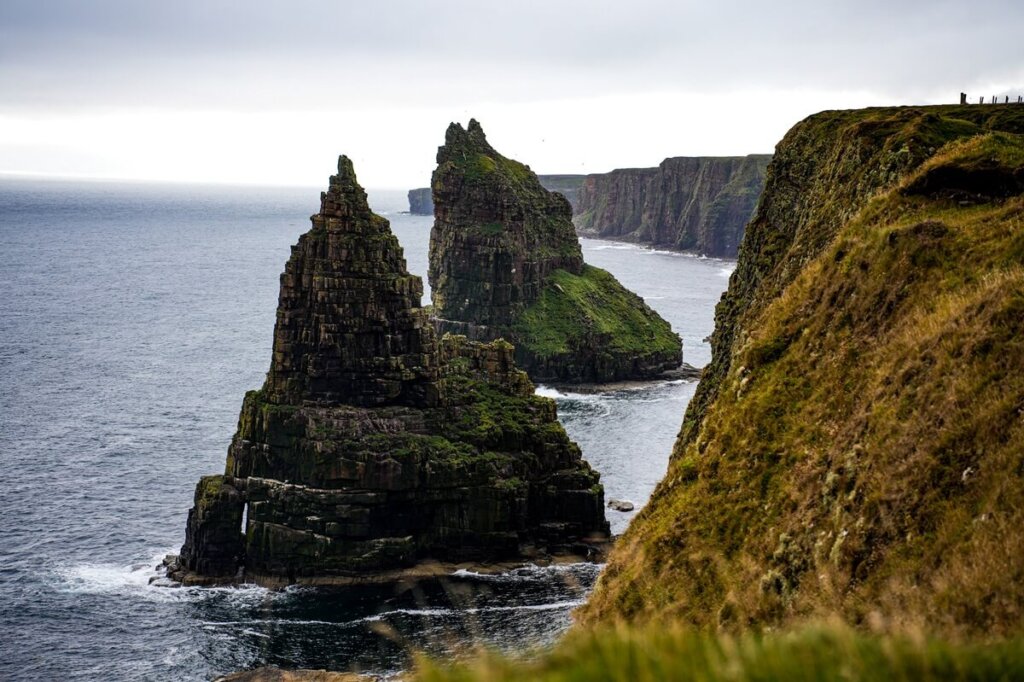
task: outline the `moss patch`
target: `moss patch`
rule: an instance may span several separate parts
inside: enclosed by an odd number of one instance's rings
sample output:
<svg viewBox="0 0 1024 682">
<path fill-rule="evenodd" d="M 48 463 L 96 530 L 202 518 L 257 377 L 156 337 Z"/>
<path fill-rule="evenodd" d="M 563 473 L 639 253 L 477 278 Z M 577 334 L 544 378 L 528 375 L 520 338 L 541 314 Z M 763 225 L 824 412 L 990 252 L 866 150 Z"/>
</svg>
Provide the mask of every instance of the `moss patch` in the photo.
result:
<svg viewBox="0 0 1024 682">
<path fill-rule="evenodd" d="M 681 342 L 669 324 L 650 309 L 640 297 L 626 289 L 607 271 L 587 265 L 580 276 L 559 269 L 551 274 L 539 299 L 524 311 L 515 329 L 517 339 L 538 357 L 545 358 L 574 352 L 581 347 L 592 344 L 595 337 L 606 341 L 608 349 L 626 353 L 677 353 Z"/>
</svg>

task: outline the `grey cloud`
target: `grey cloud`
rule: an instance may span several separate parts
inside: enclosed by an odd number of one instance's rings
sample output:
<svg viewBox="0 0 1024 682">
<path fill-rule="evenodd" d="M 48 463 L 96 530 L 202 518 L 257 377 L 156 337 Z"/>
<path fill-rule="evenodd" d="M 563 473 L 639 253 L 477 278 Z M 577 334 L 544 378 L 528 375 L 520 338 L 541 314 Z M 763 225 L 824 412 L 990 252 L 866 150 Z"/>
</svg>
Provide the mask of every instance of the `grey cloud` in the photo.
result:
<svg viewBox="0 0 1024 682">
<path fill-rule="evenodd" d="M 1024 23 L 1024 2 L 1014 1 L 942 2 L 684 2 L 622 1 L 416 2 L 239 2 L 37 1 L 6 0 L 0 8 L 0 107 L 69 107 L 132 103 L 273 107 L 397 101 L 408 96 L 426 103 L 480 97 L 515 100 L 637 90 L 787 88 L 867 89 L 896 96 L 1024 77 L 1024 59 L 1019 32 Z"/>
</svg>

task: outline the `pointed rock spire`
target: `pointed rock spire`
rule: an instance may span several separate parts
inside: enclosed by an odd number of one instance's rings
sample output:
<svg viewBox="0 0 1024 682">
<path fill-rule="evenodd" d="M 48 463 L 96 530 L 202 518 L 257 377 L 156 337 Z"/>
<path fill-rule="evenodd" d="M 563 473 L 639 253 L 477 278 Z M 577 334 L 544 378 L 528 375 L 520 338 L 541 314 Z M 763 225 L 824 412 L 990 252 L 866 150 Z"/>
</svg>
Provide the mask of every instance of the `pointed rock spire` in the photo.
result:
<svg viewBox="0 0 1024 682">
<path fill-rule="evenodd" d="M 421 305 L 422 281 L 408 272 L 402 250 L 385 219 L 372 213 L 349 158 L 340 156 L 337 175 L 331 176 L 328 191 L 321 194 L 321 211 L 311 218 L 313 228 L 299 239 L 282 275 L 272 363 L 267 382 L 271 398 L 278 402 L 310 401 L 356 405 L 406 404 L 417 405 L 430 400 L 427 384 L 436 378 L 436 351 L 431 339 L 433 334 Z"/>
</svg>

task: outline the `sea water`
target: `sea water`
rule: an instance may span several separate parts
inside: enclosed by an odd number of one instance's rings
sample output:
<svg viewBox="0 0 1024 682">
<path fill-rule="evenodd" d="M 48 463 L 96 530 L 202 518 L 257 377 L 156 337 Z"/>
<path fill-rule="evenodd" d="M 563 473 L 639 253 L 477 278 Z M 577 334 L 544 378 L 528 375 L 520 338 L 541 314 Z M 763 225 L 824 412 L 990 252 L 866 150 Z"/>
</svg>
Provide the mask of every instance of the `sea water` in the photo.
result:
<svg viewBox="0 0 1024 682">
<path fill-rule="evenodd" d="M 549 644 L 570 625 L 570 611 L 583 602 L 601 566 L 528 567 L 496 576 L 463 571 L 435 584 L 341 589 L 163 588 L 148 584 L 160 559 L 180 547 L 195 484 L 201 475 L 221 472 L 244 392 L 260 386 L 269 364 L 279 279 L 290 248 L 319 207 L 319 190 L 27 180 L 0 178 L 0 680 L 198 680 L 257 665 L 363 670 L 386 674 L 404 669 L 413 650 L 456 656 L 480 644 L 516 652 Z M 543 385 L 536 390 L 558 401 L 560 420 L 602 476 L 607 495 L 644 504 L 662 474 L 694 382 L 671 381 L 596 393 Z M 588 239 L 582 241 L 586 261 L 609 270 L 665 317 L 683 337 L 685 359 L 696 367 L 708 362 L 714 308 L 734 263 Z M 369 192 L 373 208 L 388 217 L 405 250 L 410 271 L 425 278 L 431 218 L 405 214 L 404 192 Z M 614 532 L 622 532 L 634 514 L 608 511 Z"/>
</svg>

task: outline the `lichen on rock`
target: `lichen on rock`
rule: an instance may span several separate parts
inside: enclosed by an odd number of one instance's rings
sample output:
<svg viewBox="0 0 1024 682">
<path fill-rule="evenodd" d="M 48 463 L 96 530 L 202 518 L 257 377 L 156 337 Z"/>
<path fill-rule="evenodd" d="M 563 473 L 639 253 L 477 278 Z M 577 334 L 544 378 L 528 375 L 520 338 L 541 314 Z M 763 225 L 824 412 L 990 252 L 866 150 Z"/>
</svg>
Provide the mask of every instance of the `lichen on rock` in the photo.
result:
<svg viewBox="0 0 1024 682">
<path fill-rule="evenodd" d="M 454 123 L 447 129 L 445 146 L 440 147 L 432 183 L 436 219 L 431 233 L 429 274 L 437 329 L 459 333 L 478 340 L 507 339 L 516 346 L 516 360 L 535 380 L 573 382 L 601 382 L 652 377 L 679 366 L 682 360 L 681 341 L 667 322 L 605 271 L 585 265 L 572 221 L 570 205 L 562 195 L 545 190 L 529 167 L 499 154 L 488 142 L 478 122 L 472 119 L 466 128 Z"/>
<path fill-rule="evenodd" d="M 599 475 L 586 463 L 557 420 L 554 401 L 534 395 L 532 382 L 515 365 L 512 346 L 501 341 L 485 344 L 449 335 L 439 340 L 421 303 L 422 282 L 407 272 L 402 251 L 386 220 L 372 213 L 348 159 L 342 156 L 309 232 L 301 236 L 282 275 L 271 367 L 263 388 L 246 394 L 223 476 L 205 477 L 198 486 L 182 552 L 172 577 L 197 583 L 236 578 L 270 584 L 328 582 L 401 569 L 428 558 L 443 561 L 494 561 L 567 550 L 575 543 L 608 536 Z"/>
</svg>

